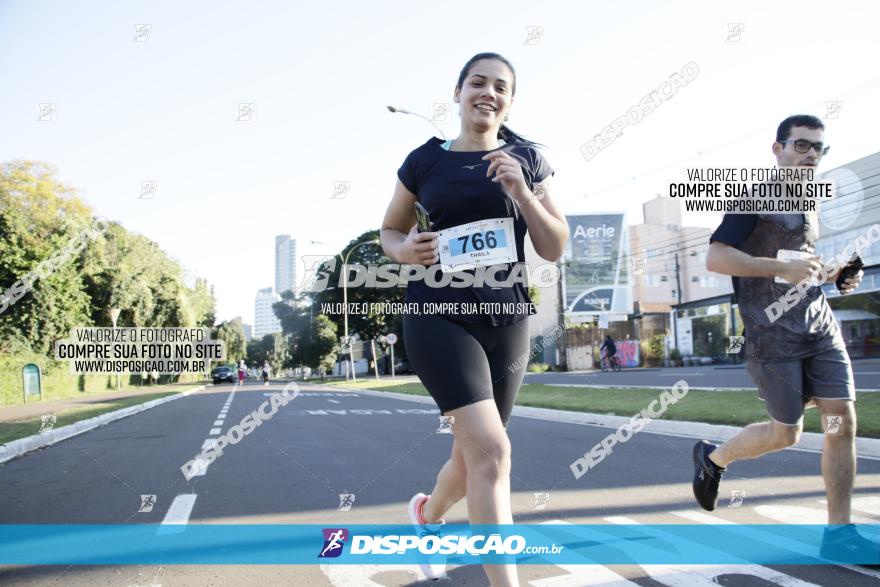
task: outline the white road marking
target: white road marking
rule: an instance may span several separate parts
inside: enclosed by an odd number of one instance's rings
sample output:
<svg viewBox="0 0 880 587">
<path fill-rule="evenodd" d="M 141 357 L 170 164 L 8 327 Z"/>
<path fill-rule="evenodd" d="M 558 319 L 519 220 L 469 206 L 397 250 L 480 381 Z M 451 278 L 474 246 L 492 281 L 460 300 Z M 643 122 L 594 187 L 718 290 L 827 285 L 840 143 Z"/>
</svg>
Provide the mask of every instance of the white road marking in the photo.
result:
<svg viewBox="0 0 880 587">
<path fill-rule="evenodd" d="M 813 508 L 798 506 L 773 505 L 754 506 L 754 511 L 760 515 L 785 524 L 795 524 L 824 525 L 828 523 L 827 511 Z M 855 524 L 877 524 L 876 520 L 854 515 L 852 519 Z"/>
<path fill-rule="evenodd" d="M 199 457 L 195 457 L 194 471 L 191 477 L 201 476 L 205 476 L 209 466 L 209 463 L 205 460 L 204 460 Z"/>
<path fill-rule="evenodd" d="M 368 565 L 327 564 L 318 566 L 334 587 L 384 587 L 386 583 L 380 583 L 372 580 L 374 575 L 395 571 L 402 571 L 414 575 L 419 582 L 427 579 L 418 569 L 416 565 Z"/>
<path fill-rule="evenodd" d="M 874 496 L 859 496 L 852 498 L 851 505 L 852 509 L 874 516 L 880 517 L 880 497 Z M 827 500 L 823 499 L 818 501 L 823 504 L 827 505 Z"/>
<path fill-rule="evenodd" d="M 690 510 L 680 510 L 678 511 L 671 511 L 670 513 L 697 523 L 721 525 L 735 525 L 735 523 L 718 517 L 706 514 L 702 512 Z"/>
<path fill-rule="evenodd" d="M 728 574 L 735 575 L 747 574 L 761 578 L 773 584 L 785 587 L 820 587 L 816 585 L 777 571 L 773 569 L 744 561 L 743 564 L 699 565 L 640 565 L 656 581 L 675 587 L 689 587 L 693 585 L 718 586 L 717 577 Z M 613 516 L 604 518 L 608 522 L 624 525 L 637 525 L 640 523 L 630 518 L 622 516 Z M 670 533 L 663 532 L 655 527 L 654 533 L 668 534 L 671 539 L 678 541 L 682 538 Z M 661 571 L 659 576 L 654 575 L 654 571 Z"/>
<path fill-rule="evenodd" d="M 326 401 L 336 404 L 340 404 L 341 402 L 339 400 L 329 399 Z"/>
<path fill-rule="evenodd" d="M 217 439 L 209 438 L 204 441 L 202 447 L 200 448 L 205 449 L 206 449 L 211 447 L 215 445 L 217 441 Z"/>
<path fill-rule="evenodd" d="M 622 577 L 605 566 L 593 563 L 594 564 L 554 564 L 554 566 L 568 572 L 570 574 L 536 580 L 529 583 L 534 587 L 582 587 L 592 586 L 621 587 L 636 586 L 637 584 Z M 542 524 L 569 525 L 569 522 L 557 519 L 546 522 Z"/>
<path fill-rule="evenodd" d="M 214 422 L 213 426 L 222 426 L 223 424 L 224 419 L 222 417 Z"/>
<path fill-rule="evenodd" d="M 175 497 L 170 506 L 162 522 L 158 532 L 162 534 L 181 532 L 185 531 L 183 527 L 187 524 L 198 494 L 182 494 Z"/>
<path fill-rule="evenodd" d="M 673 511 L 672 514 L 702 523 L 720 525 L 737 525 L 732 522 L 710 515 L 695 511 Z M 767 532 L 768 540 L 779 546 L 786 548 L 794 552 L 802 552 L 805 544 Z M 870 570 L 859 566 L 844 564 L 838 564 L 833 566 L 845 568 L 858 573 L 880 578 L 880 572 Z M 752 525 L 752 533 L 756 530 L 755 525 Z M 753 538 L 751 532 L 747 539 Z M 818 551 L 815 558 L 820 558 Z M 732 531 L 736 531 L 735 527 Z"/>
<path fill-rule="evenodd" d="M 213 435 L 220 434 L 221 432 L 221 428 L 217 427 L 218 428 L 212 428 L 209 433 L 209 434 Z"/>
</svg>

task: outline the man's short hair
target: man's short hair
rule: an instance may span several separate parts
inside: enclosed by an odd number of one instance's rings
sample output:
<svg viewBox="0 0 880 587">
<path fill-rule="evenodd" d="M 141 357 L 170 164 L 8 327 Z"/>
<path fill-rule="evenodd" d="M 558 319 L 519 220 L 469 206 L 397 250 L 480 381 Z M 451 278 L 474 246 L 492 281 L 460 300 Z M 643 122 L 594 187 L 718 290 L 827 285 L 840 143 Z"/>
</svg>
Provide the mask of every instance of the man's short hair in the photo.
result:
<svg viewBox="0 0 880 587">
<path fill-rule="evenodd" d="M 782 121 L 778 127 L 776 135 L 776 142 L 782 143 L 787 140 L 790 136 L 792 128 L 797 126 L 806 127 L 812 129 L 825 129 L 824 123 L 817 116 L 801 114 L 790 116 Z"/>
</svg>

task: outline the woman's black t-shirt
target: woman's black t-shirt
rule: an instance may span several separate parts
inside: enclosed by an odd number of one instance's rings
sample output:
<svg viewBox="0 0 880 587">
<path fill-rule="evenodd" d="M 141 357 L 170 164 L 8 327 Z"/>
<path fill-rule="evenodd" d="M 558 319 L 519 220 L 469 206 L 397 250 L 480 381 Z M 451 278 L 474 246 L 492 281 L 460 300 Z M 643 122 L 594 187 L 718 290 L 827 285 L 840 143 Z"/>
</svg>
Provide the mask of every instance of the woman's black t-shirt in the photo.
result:
<svg viewBox="0 0 880 587">
<path fill-rule="evenodd" d="M 496 282 L 505 282 L 516 264 L 521 264 L 519 275 L 526 275 L 524 246 L 527 224 L 517 206 L 504 192 L 500 183 L 485 175 L 490 162 L 481 158 L 491 151 L 458 152 L 445 150 L 441 139 L 433 137 L 409 154 L 398 171 L 398 177 L 403 185 L 416 196 L 430 216 L 433 231 L 439 231 L 480 220 L 499 218 L 513 218 L 517 262 L 504 263 L 495 273 Z M 406 293 L 406 301 L 412 303 L 459 303 L 473 308 L 479 304 L 506 304 L 504 312 L 438 312 L 457 321 L 485 323 L 494 326 L 514 324 L 535 312 L 521 279 L 516 279 L 514 285 L 507 287 L 493 287 L 486 285 L 429 287 L 423 280 L 409 282 Z M 529 189 L 555 173 L 535 147 L 511 142 L 502 148 L 521 163 L 523 174 Z"/>
</svg>

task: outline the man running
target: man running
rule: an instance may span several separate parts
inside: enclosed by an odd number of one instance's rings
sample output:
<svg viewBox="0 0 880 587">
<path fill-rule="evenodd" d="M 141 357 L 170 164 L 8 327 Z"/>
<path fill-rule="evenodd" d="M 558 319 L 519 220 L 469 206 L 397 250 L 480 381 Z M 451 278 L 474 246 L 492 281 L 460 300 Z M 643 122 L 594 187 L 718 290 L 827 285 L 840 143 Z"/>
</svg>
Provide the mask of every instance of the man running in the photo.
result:
<svg viewBox="0 0 880 587">
<path fill-rule="evenodd" d="M 818 406 L 826 432 L 821 463 L 828 504 L 828 524 L 822 544 L 822 554 L 844 551 L 873 557 L 878 547 L 861 537 L 851 523 L 851 498 L 856 468 L 855 438 L 856 434 L 855 392 L 851 363 L 839 328 L 821 287 L 805 287 L 803 299 L 771 322 L 766 309 L 796 284 L 812 279 L 822 267 L 814 251 L 819 229 L 817 212 L 776 214 L 727 214 L 711 237 L 706 267 L 711 271 L 732 276 L 734 291 L 745 328 L 746 365 L 772 421 L 751 424 L 718 447 L 704 440 L 695 445 L 693 489 L 696 500 L 706 511 L 716 509 L 720 481 L 729 464 L 797 444 L 802 431 L 804 407 Z M 779 167 L 803 166 L 816 167 L 828 148 L 824 142 L 824 126 L 820 118 L 798 114 L 785 119 L 778 128 L 772 148 Z M 862 270 L 841 285 L 841 294 L 852 293 L 862 281 Z M 840 270 L 827 279 L 834 283 Z"/>
</svg>

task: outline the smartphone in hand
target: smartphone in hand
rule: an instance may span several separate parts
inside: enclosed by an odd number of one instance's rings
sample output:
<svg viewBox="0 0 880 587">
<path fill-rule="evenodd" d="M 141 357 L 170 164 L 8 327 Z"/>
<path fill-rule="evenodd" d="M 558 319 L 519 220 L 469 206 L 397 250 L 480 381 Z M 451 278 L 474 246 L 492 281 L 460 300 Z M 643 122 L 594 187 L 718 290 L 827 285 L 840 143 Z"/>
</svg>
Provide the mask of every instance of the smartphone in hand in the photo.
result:
<svg viewBox="0 0 880 587">
<path fill-rule="evenodd" d="M 847 278 L 849 279 L 855 276 L 864 266 L 862 259 L 858 256 L 855 256 L 841 271 L 835 283 L 839 291 L 842 291 L 842 286 Z"/>
<path fill-rule="evenodd" d="M 431 224 L 429 215 L 426 209 L 417 201 L 415 204 L 415 210 L 417 221 L 417 228 L 418 232 L 431 232 Z"/>
</svg>

